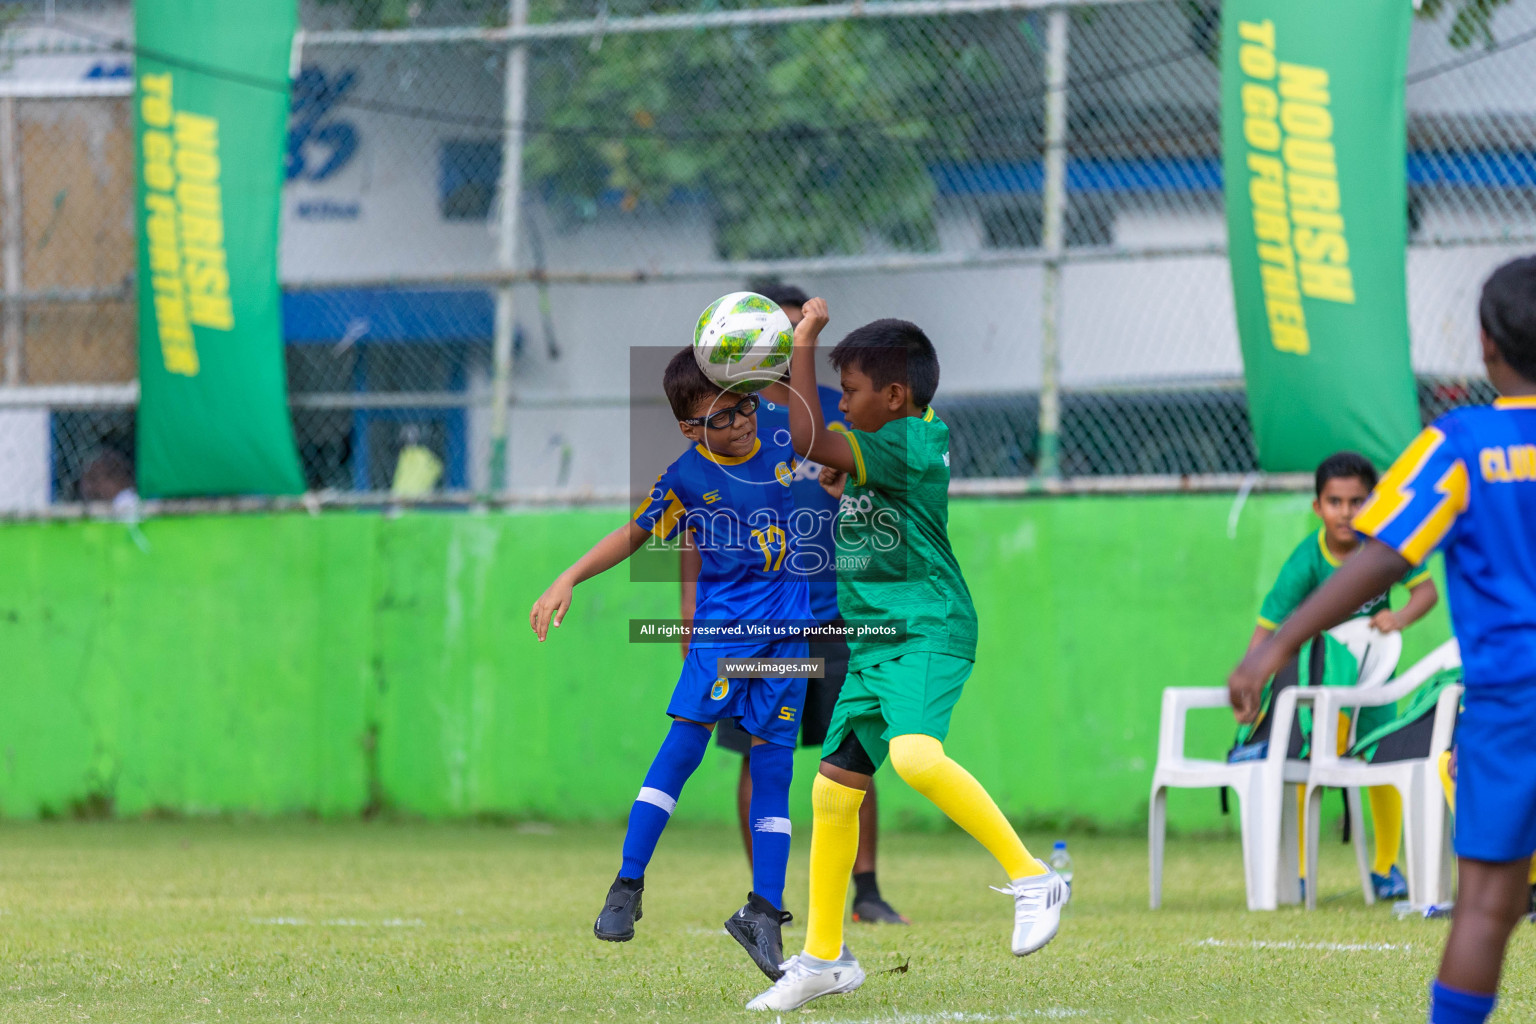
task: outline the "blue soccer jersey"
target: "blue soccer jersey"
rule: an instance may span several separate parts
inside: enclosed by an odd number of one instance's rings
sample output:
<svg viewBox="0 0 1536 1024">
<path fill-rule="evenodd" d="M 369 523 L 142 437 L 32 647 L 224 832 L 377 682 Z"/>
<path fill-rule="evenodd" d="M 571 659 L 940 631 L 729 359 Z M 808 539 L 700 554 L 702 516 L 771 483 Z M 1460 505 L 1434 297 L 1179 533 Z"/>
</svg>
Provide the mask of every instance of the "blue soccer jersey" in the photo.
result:
<svg viewBox="0 0 1536 1024">
<path fill-rule="evenodd" d="M 795 507 L 791 487 L 795 457 L 791 447 L 760 431 L 751 453 L 742 457 L 720 456 L 698 444 L 684 453 L 658 478 L 657 484 L 635 512 L 634 522 L 663 539 L 673 538 L 680 529 L 688 529 L 700 552 L 702 561 L 696 594 L 695 617 L 696 622 L 768 623 L 792 620 L 802 625 L 811 619 L 805 575 L 796 566 L 789 523 Z M 742 647 L 741 640 L 695 636 L 692 645 L 700 647 Z"/>
<path fill-rule="evenodd" d="M 794 468 L 791 488 L 797 512 L 791 521 L 797 566 L 810 579 L 810 609 L 817 622 L 828 622 L 838 617 L 834 525 L 840 503 L 819 484 L 821 464 L 802 458 Z M 759 435 L 790 444 L 788 409 L 766 401 L 758 410 Z M 840 408 L 841 391 L 821 384 L 818 393 L 826 427 L 835 430 L 847 430 Z"/>
<path fill-rule="evenodd" d="M 1437 548 L 1444 549 L 1451 614 L 1461 649 L 1465 679 L 1469 688 L 1536 680 L 1536 398 L 1505 398 L 1489 406 L 1459 408 L 1444 415 L 1423 431 L 1385 474 L 1353 522 L 1357 531 L 1390 545 L 1412 563 L 1420 564 Z"/>
</svg>

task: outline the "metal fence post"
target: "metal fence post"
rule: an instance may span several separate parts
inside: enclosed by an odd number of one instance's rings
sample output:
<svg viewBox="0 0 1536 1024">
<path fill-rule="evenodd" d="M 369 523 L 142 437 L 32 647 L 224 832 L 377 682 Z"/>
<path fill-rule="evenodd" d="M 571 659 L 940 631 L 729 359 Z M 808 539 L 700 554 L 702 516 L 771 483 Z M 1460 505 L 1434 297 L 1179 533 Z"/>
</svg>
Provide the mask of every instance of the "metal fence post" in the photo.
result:
<svg viewBox="0 0 1536 1024">
<path fill-rule="evenodd" d="M 20 385 L 22 352 L 23 308 L 18 300 L 23 287 L 22 262 L 23 251 L 19 145 L 17 135 L 16 100 L 10 96 L 0 97 L 0 193 L 3 197 L 4 213 L 0 231 L 3 243 L 3 278 L 6 295 L 3 321 L 4 385 Z"/>
<path fill-rule="evenodd" d="M 520 37 L 514 37 L 508 54 L 505 71 L 505 118 L 499 188 L 499 207 L 497 268 L 509 274 L 515 267 L 517 233 L 519 220 L 526 99 L 527 43 Z M 490 437 L 489 491 L 493 494 L 501 493 L 507 486 L 510 381 L 515 323 L 512 286 L 509 279 L 497 289 L 494 329 L 492 399 Z M 509 0 L 509 25 L 514 31 L 527 25 L 528 0 Z"/>
<path fill-rule="evenodd" d="M 1060 422 L 1059 341 L 1061 276 L 1066 200 L 1066 99 L 1068 44 L 1068 8 L 1059 4 L 1049 11 L 1047 33 L 1044 175 L 1042 197 L 1042 246 L 1045 258 L 1042 283 L 1042 333 L 1038 476 L 1047 479 L 1060 478 L 1059 437 Z"/>
</svg>

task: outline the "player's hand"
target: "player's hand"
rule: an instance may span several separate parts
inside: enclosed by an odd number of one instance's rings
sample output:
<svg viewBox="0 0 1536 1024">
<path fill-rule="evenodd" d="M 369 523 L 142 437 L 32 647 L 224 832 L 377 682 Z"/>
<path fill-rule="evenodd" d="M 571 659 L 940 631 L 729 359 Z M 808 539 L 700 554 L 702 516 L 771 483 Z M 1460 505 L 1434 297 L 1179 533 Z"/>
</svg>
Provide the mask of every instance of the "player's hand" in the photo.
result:
<svg viewBox="0 0 1536 1024">
<path fill-rule="evenodd" d="M 530 612 L 530 625 L 541 643 L 545 641 L 550 626 L 559 627 L 571 604 L 573 587 L 561 576 L 534 603 Z"/>
<path fill-rule="evenodd" d="M 813 348 L 822 329 L 828 324 L 830 317 L 826 301 L 819 297 L 808 299 L 802 308 L 803 320 L 795 327 L 794 348 Z"/>
<path fill-rule="evenodd" d="M 1258 717 L 1264 684 L 1280 666 L 1271 664 L 1274 659 L 1274 645 L 1269 641 L 1265 641 L 1250 651 L 1228 677 L 1229 700 L 1238 723 L 1251 723 Z"/>
<path fill-rule="evenodd" d="M 823 489 L 834 498 L 840 499 L 844 492 L 848 475 L 845 471 L 828 466 L 824 466 L 820 472 L 818 481 Z"/>
<path fill-rule="evenodd" d="M 1382 610 L 1371 618 L 1370 623 L 1375 630 L 1381 633 L 1388 633 L 1400 631 L 1405 628 L 1395 612 L 1388 610 Z"/>
</svg>

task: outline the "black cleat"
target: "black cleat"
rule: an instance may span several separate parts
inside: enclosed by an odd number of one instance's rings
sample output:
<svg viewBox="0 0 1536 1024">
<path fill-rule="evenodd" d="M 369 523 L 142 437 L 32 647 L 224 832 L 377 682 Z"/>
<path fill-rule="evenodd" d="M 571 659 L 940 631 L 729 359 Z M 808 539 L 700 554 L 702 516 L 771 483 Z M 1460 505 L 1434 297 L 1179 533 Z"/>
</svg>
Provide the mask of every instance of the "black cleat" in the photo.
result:
<svg viewBox="0 0 1536 1024">
<path fill-rule="evenodd" d="M 631 940 L 634 936 L 634 923 L 642 917 L 641 896 L 643 889 L 643 879 L 628 879 L 620 877 L 613 882 L 603 908 L 596 920 L 593 931 L 597 938 L 604 941 L 623 942 Z"/>
<path fill-rule="evenodd" d="M 877 895 L 854 901 L 852 909 L 852 920 L 859 923 L 880 924 L 910 925 L 910 920 L 898 912 L 887 902 Z"/>
<path fill-rule="evenodd" d="M 790 916 L 754 892 L 750 892 L 745 905 L 724 923 L 726 931 L 741 944 L 753 961 L 771 981 L 778 981 L 784 973 L 780 966 L 783 960 L 781 928 Z"/>
</svg>

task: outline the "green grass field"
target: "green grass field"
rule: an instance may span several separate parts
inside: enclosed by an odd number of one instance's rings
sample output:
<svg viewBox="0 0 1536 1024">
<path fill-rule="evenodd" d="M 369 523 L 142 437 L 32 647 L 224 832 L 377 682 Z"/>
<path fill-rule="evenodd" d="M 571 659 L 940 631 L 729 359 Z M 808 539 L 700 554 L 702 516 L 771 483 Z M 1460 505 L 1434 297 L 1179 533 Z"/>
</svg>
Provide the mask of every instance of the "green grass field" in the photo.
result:
<svg viewBox="0 0 1536 1024">
<path fill-rule="evenodd" d="M 639 936 L 625 946 L 598 943 L 589 928 L 617 864 L 618 827 L 175 823 L 0 825 L 0 1019 L 7 1021 L 745 1021 L 742 1004 L 766 983 L 718 925 L 744 898 L 749 881 L 735 833 L 721 827 L 679 827 L 665 838 L 649 878 Z M 1019 961 L 1007 953 L 1011 902 L 986 887 L 1001 880 L 990 859 L 961 833 L 886 835 L 881 869 L 887 897 L 918 923 L 909 929 L 850 926 L 850 941 L 871 975 L 863 989 L 787 1016 L 797 1021 L 971 1022 L 1050 1019 L 1086 1021 L 1418 1021 L 1446 927 L 1442 921 L 1394 920 L 1387 907 L 1361 905 L 1347 848 L 1326 843 L 1320 911 L 1245 912 L 1237 841 L 1178 839 L 1171 843 L 1164 910 L 1147 910 L 1144 842 L 1134 838 L 1073 837 L 1079 887 L 1058 939 L 1041 953 Z M 1517 934 L 1498 1020 L 1536 1020 L 1536 928 Z M 802 833 L 791 866 L 789 907 L 804 910 L 805 840 Z M 791 950 L 804 936 L 799 923 L 786 933 Z"/>
</svg>

